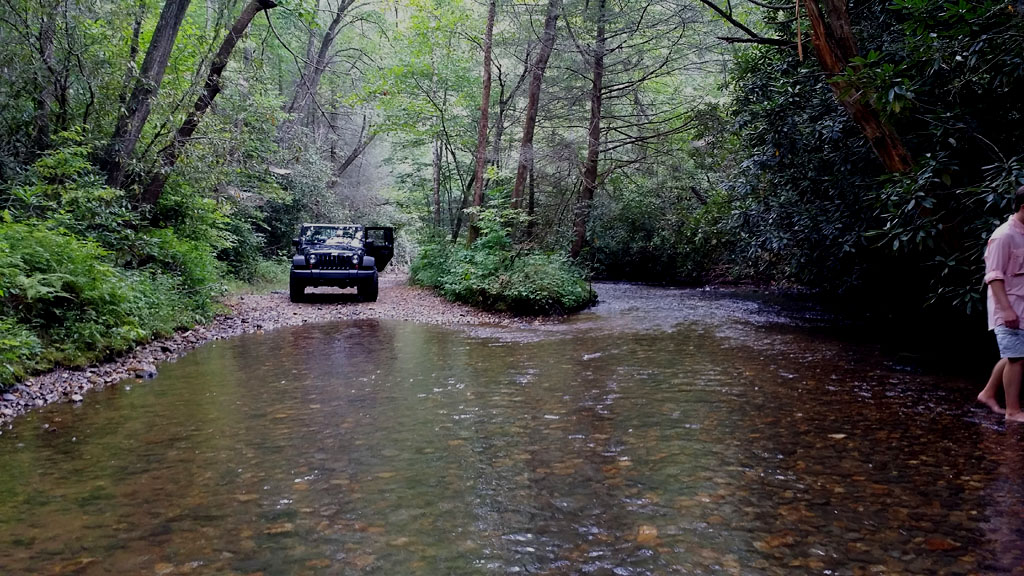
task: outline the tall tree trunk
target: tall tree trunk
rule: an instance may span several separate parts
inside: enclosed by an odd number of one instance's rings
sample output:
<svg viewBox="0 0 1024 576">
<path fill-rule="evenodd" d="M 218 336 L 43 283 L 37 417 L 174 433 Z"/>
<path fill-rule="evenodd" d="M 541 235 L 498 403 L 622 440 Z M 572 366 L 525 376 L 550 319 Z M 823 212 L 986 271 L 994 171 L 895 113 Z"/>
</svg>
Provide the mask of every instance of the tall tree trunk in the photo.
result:
<svg viewBox="0 0 1024 576">
<path fill-rule="evenodd" d="M 107 184 L 112 187 L 120 187 L 123 182 L 127 163 L 131 157 L 151 109 L 152 101 L 156 96 L 181 24 L 186 14 L 190 0 L 166 0 L 151 40 L 139 74 L 135 80 L 133 88 L 122 113 L 118 115 L 118 119 L 104 160 L 107 177 Z"/>
<path fill-rule="evenodd" d="M 473 198 L 473 207 L 479 207 L 483 206 L 484 188 L 484 173 L 487 157 L 487 137 L 491 84 L 492 47 L 493 31 L 496 12 L 496 0 L 489 0 L 488 16 L 483 45 L 484 58 L 483 69 L 483 80 L 481 110 L 478 128 L 478 138 L 476 152 L 476 164 L 474 174 L 475 182 Z M 477 218 L 473 216 L 467 240 L 470 245 L 475 241 L 479 234 L 479 230 L 475 223 Z"/>
<path fill-rule="evenodd" d="M 555 43 L 557 18 L 560 10 L 560 0 L 549 0 L 540 49 L 533 63 L 526 108 L 522 140 L 514 185 L 511 200 L 512 209 L 519 209 L 528 173 L 532 166 L 534 158 L 533 141 L 543 78 L 547 64 Z"/>
<path fill-rule="evenodd" d="M 505 115 L 507 111 L 507 102 L 503 102 L 499 100 L 499 104 L 492 137 L 492 143 L 490 152 L 488 156 L 489 161 L 497 170 L 501 170 L 501 146 L 505 129 Z"/>
<path fill-rule="evenodd" d="M 536 187 L 534 163 L 531 157 L 528 173 L 528 204 L 527 213 L 528 217 L 527 224 L 527 237 L 532 239 L 536 227 L 535 214 L 535 193 Z"/>
<path fill-rule="evenodd" d="M 574 216 L 574 239 L 569 256 L 575 259 L 580 256 L 586 239 L 586 232 L 597 182 L 600 139 L 600 130 L 605 48 L 606 41 L 605 32 L 605 12 L 606 0 L 598 0 L 598 11 L 594 50 L 592 57 L 592 81 L 590 117 L 588 127 L 587 155 L 583 169 L 583 179 L 579 198 Z"/>
<path fill-rule="evenodd" d="M 141 201 L 147 205 L 155 205 L 160 198 L 170 172 L 178 161 L 180 154 L 196 130 L 203 116 L 221 90 L 221 76 L 238 41 L 244 34 L 254 17 L 262 11 L 274 8 L 277 4 L 272 0 L 251 0 L 244 8 L 220 46 L 213 60 L 202 92 L 195 103 L 193 109 L 176 132 L 171 143 L 161 153 L 158 168 L 143 191 Z"/>
<path fill-rule="evenodd" d="M 137 5 L 132 30 L 132 34 L 129 45 L 128 64 L 123 77 L 122 84 L 118 98 L 119 105 L 122 109 L 126 109 L 132 82 L 137 75 L 137 59 L 140 46 L 139 45 L 141 30 L 144 21 L 146 4 L 145 0 L 140 0 Z"/>
<path fill-rule="evenodd" d="M 851 61 L 858 53 L 845 0 L 808 0 L 804 3 L 811 26 L 812 42 L 818 59 L 827 75 L 833 77 L 846 71 Z M 897 173 L 909 171 L 912 167 L 911 157 L 893 127 L 880 116 L 861 87 L 850 81 L 832 81 L 831 86 L 838 100 L 862 132 L 888 172 Z M 823 14 L 818 1 L 823 3 L 827 13 Z"/>
<path fill-rule="evenodd" d="M 41 59 L 42 67 L 39 71 L 38 87 L 39 91 L 36 100 L 33 122 L 33 143 L 36 150 L 41 152 L 48 147 L 50 138 L 50 114 L 54 99 L 55 87 L 57 80 L 54 67 L 54 48 L 56 36 L 55 12 L 52 11 L 42 17 L 38 39 L 39 43 L 38 52 Z"/>
<path fill-rule="evenodd" d="M 440 196 L 441 178 L 441 145 L 438 137 L 435 136 L 432 149 L 433 159 L 433 180 L 432 184 L 433 208 L 433 220 L 435 228 L 441 228 L 441 200 Z"/>
<path fill-rule="evenodd" d="M 471 196 L 471 192 L 474 186 L 476 179 L 475 173 L 470 176 L 465 188 L 461 189 L 462 195 L 459 208 L 454 221 L 452 235 L 452 243 L 457 241 L 462 227 L 465 210 L 469 207 Z"/>
<path fill-rule="evenodd" d="M 208 32 L 215 27 L 217 20 L 215 0 L 206 0 L 205 5 L 205 30 Z"/>
<path fill-rule="evenodd" d="M 301 76 L 297 84 L 291 101 L 286 109 L 288 113 L 302 116 L 315 97 L 323 74 L 329 64 L 330 51 L 336 38 L 346 10 L 353 4 L 354 0 L 341 0 L 328 27 L 320 41 L 318 49 L 314 58 L 308 60 Z"/>
</svg>

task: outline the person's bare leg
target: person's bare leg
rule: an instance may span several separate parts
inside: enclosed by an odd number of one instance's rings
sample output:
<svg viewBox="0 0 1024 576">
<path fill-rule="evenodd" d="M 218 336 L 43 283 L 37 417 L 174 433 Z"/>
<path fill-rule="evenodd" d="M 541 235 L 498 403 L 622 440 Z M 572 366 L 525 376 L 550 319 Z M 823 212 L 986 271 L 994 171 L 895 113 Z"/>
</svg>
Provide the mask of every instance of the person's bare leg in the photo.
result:
<svg viewBox="0 0 1024 576">
<path fill-rule="evenodd" d="M 1003 381 L 1003 374 L 1008 361 L 1004 358 L 997 362 L 985 387 L 982 392 L 978 394 L 977 401 L 986 405 L 997 414 L 1004 414 L 1005 410 L 999 406 L 996 396 L 999 387 Z"/>
<path fill-rule="evenodd" d="M 1024 371 L 1024 359 L 1018 358 L 1010 358 L 1003 372 L 1003 385 L 1006 398 L 1006 421 L 1024 422 L 1024 414 L 1020 409 L 1020 400 L 1019 395 L 1021 383 L 1021 376 Z"/>
</svg>

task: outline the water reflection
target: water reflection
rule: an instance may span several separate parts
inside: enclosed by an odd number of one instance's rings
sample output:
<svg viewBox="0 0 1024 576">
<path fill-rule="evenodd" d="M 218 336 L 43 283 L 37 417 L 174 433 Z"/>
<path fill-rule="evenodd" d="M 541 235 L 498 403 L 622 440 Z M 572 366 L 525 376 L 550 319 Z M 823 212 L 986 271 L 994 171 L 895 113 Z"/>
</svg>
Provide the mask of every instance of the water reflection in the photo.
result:
<svg viewBox="0 0 1024 576">
<path fill-rule="evenodd" d="M 155 382 L 126 384 L 88 397 L 83 407 L 55 406 L 23 418 L 0 441 L 0 574 L 573 574 L 1010 573 L 1022 563 L 1020 435 L 983 412 L 964 407 L 964 383 L 897 370 L 871 350 L 842 345 L 799 328 L 775 306 L 722 294 L 602 285 L 603 305 L 566 323 L 510 331 L 484 327 L 455 330 L 400 322 L 366 321 L 293 328 L 212 344 L 163 369 Z"/>
</svg>

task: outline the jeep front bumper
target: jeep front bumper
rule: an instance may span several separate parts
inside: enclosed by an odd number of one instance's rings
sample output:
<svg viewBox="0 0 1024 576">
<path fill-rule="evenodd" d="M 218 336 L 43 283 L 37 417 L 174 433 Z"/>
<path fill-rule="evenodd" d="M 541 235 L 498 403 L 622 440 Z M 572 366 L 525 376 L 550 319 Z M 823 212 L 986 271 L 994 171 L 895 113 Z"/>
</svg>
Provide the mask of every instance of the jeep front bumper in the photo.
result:
<svg viewBox="0 0 1024 576">
<path fill-rule="evenodd" d="M 368 281 L 374 278 L 376 271 L 372 269 L 363 270 L 297 269 L 292 268 L 290 276 L 292 281 L 299 281 L 308 286 L 353 286 L 362 281 Z"/>
</svg>

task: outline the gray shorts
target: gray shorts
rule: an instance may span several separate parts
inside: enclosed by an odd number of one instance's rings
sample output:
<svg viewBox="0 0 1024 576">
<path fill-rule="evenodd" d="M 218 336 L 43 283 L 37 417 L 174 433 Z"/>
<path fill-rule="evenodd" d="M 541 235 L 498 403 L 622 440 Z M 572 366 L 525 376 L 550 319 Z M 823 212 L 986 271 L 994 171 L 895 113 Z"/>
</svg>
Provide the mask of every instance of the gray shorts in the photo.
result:
<svg viewBox="0 0 1024 576">
<path fill-rule="evenodd" d="M 1001 358 L 1024 358 L 1024 329 L 1013 329 L 1009 328 L 1004 325 L 999 325 L 994 329 Z"/>
</svg>

